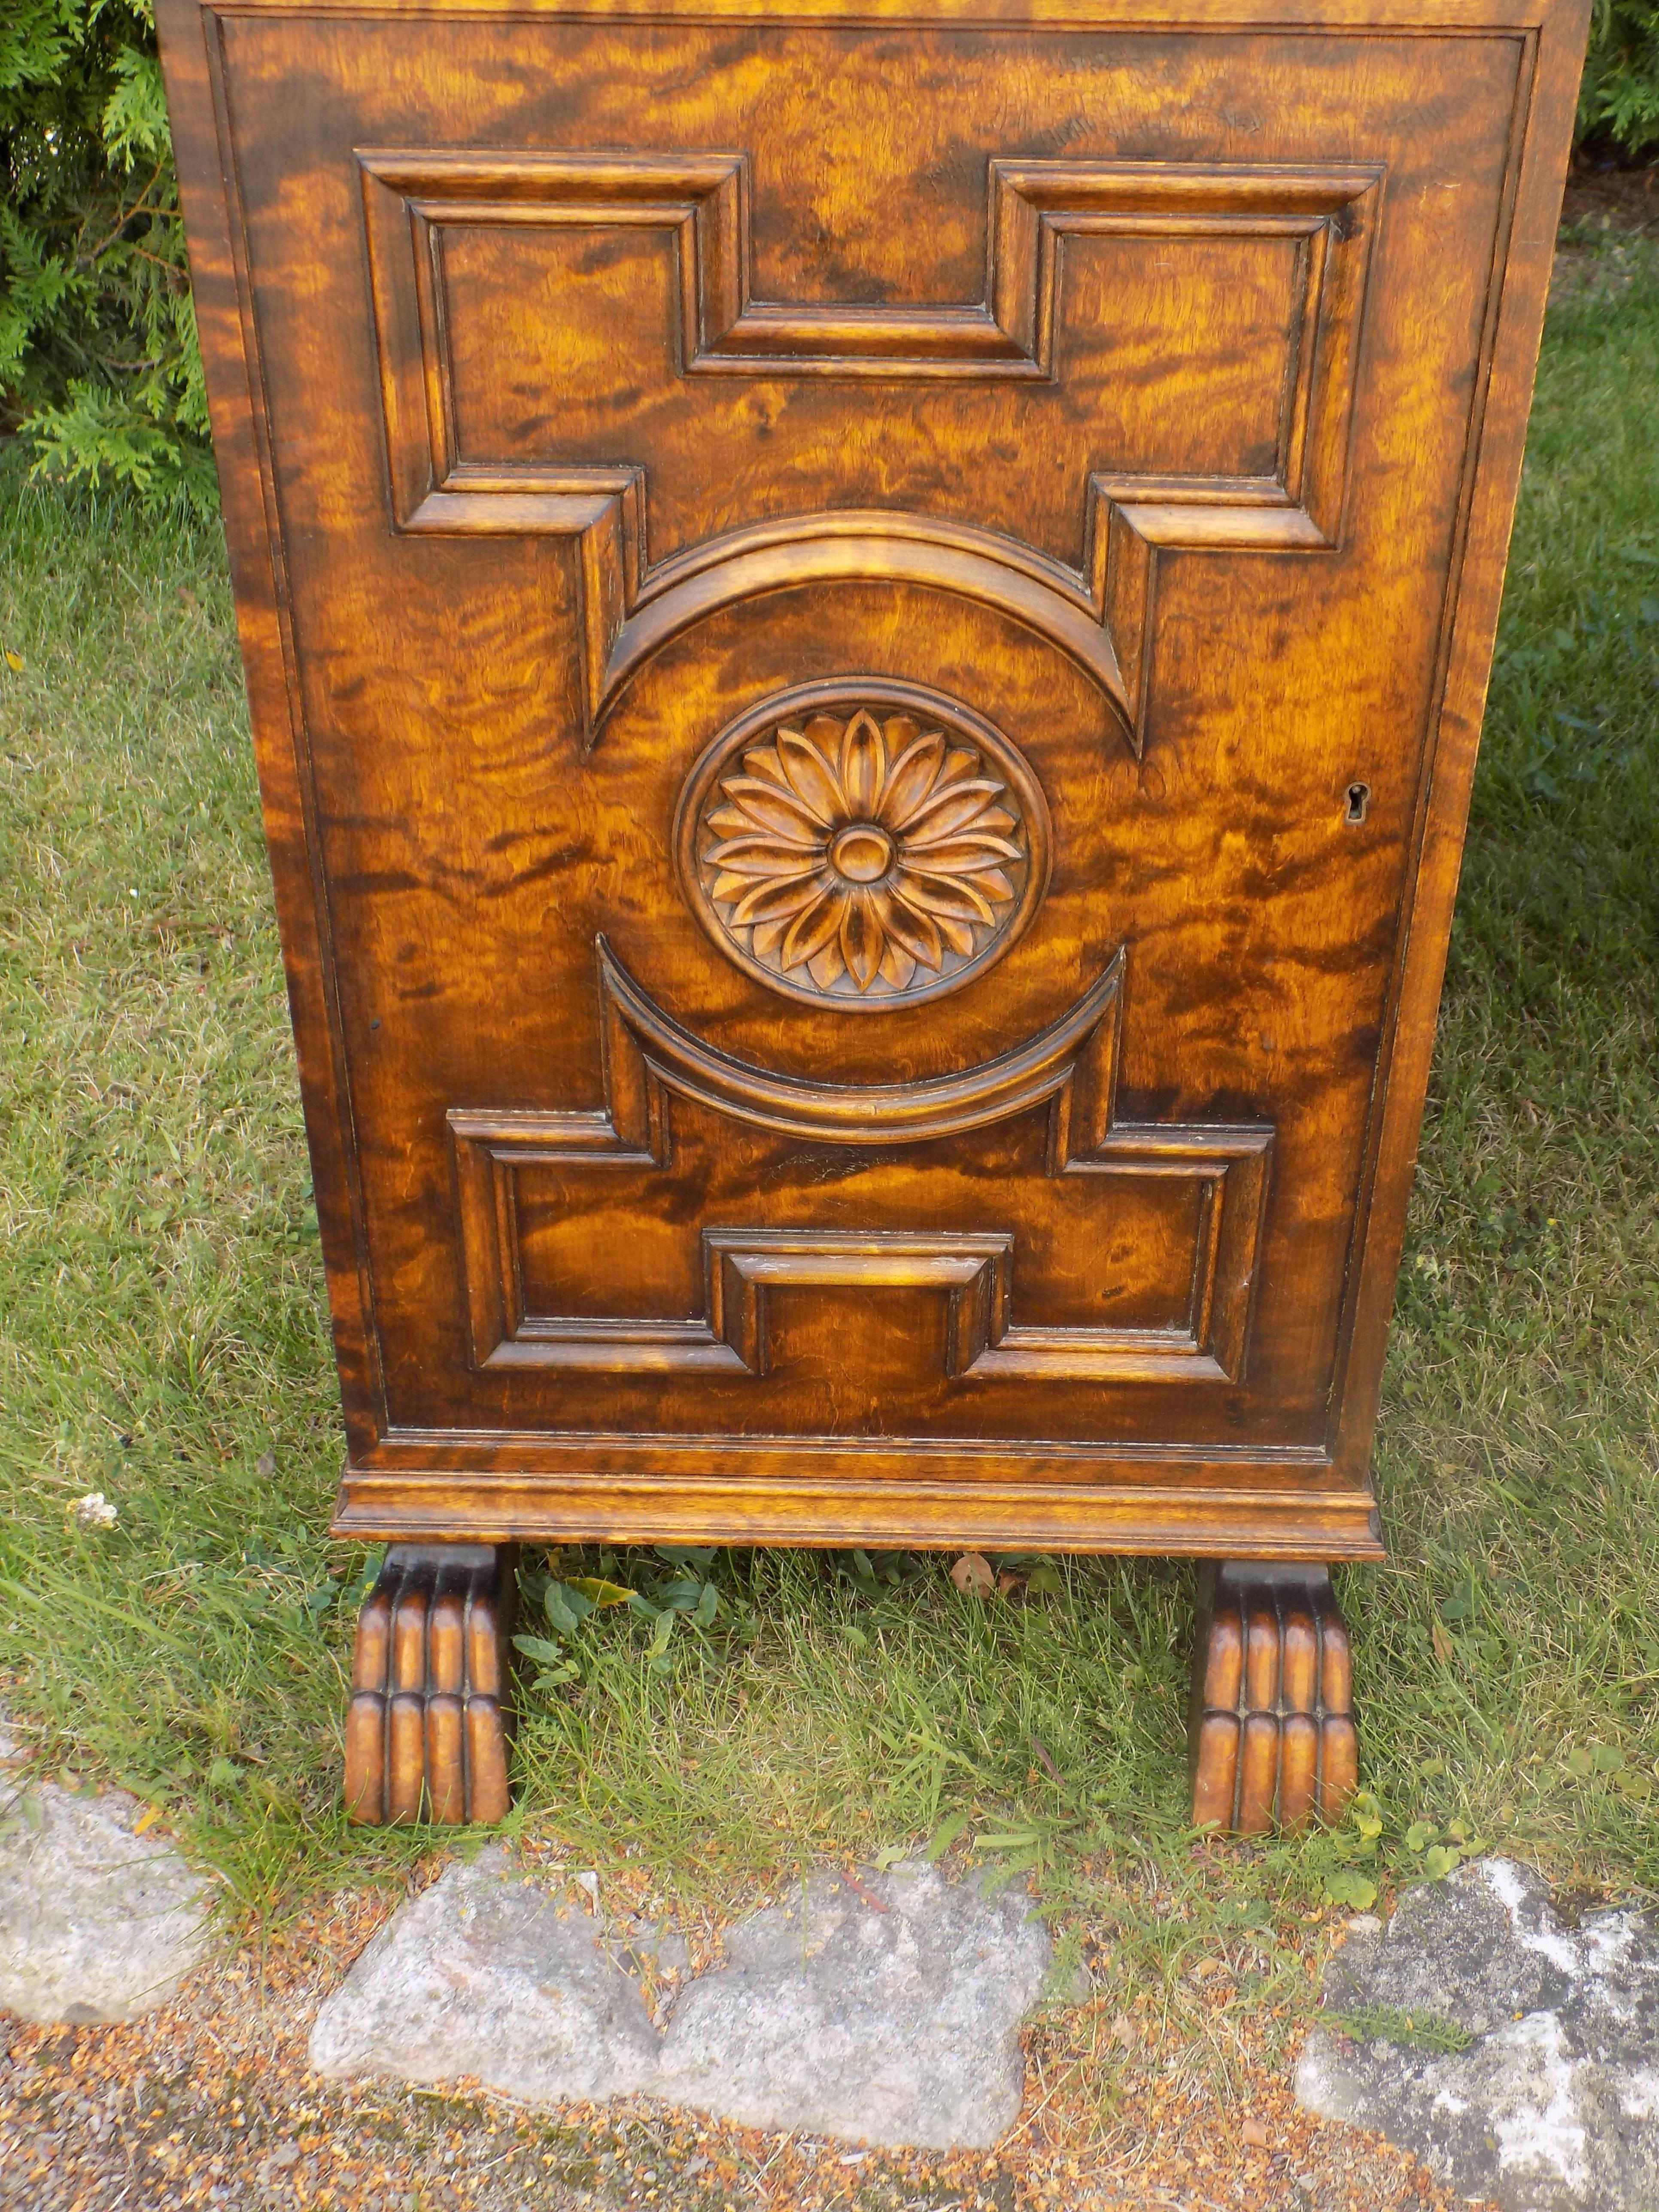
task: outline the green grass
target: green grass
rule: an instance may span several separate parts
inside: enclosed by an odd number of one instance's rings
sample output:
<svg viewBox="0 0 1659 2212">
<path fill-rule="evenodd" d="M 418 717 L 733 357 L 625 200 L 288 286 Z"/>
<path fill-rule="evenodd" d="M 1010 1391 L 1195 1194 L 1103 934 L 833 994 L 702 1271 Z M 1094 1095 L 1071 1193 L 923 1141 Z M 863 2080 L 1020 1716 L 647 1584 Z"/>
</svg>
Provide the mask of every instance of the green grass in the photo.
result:
<svg viewBox="0 0 1659 2212">
<path fill-rule="evenodd" d="M 572 1637 L 577 1677 L 528 1696 L 516 1820 L 601 1854 L 629 1849 L 691 1896 L 831 1854 L 904 1844 L 963 1814 L 986 1862 L 1039 1861 L 1048 1895 L 1169 1971 L 1206 1927 L 1255 1941 L 1267 1990 L 1279 1970 L 1264 1912 L 1305 1906 L 1330 1873 L 1401 1878 L 1473 1844 L 1507 1844 L 1582 1881 L 1659 1888 L 1659 273 L 1650 250 L 1601 244 L 1617 283 L 1577 285 L 1547 341 L 1378 1448 L 1391 1563 L 1343 1577 L 1358 1642 L 1368 1801 L 1339 1838 L 1194 1853 L 1182 1826 L 1188 1571 L 1164 1564 L 1066 1563 L 1058 1592 L 1022 1604 L 961 1598 L 937 1561 L 732 1553 L 713 1564 L 723 1609 L 706 1635 L 684 1625 L 653 1665 L 647 1623 L 618 1608 Z M 348 1832 L 337 1813 L 342 1668 L 366 1558 L 322 1536 L 342 1450 L 293 1069 L 219 539 L 211 529 L 0 481 L 0 640 L 23 664 L 0 667 L 0 1669 L 52 1759 L 154 1797 L 249 1913 L 283 1911 L 328 1883 L 395 1870 L 429 1838 Z M 562 1568 L 638 1582 L 664 1563 L 594 1553 Z M 68 1508 L 98 1490 L 119 1508 L 114 1528 L 81 1529 Z M 1135 1869 L 1159 1889 L 1157 1909 L 1132 1904 Z"/>
<path fill-rule="evenodd" d="M 1475 2039 L 1456 2022 L 1430 2013 L 1407 2013 L 1389 2007 L 1368 2007 L 1356 2012 L 1342 2012 L 1327 2008 L 1321 2014 L 1321 2026 L 1358 2041 L 1386 2041 L 1439 2055 L 1452 2055 L 1468 2049 Z"/>
</svg>

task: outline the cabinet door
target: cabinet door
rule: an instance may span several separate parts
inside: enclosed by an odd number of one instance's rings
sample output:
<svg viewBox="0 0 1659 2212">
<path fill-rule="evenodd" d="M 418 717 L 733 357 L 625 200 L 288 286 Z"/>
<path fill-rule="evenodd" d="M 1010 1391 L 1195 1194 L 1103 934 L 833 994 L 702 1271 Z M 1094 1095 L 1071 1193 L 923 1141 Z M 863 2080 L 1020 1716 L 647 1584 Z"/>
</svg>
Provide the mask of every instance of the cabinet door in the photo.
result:
<svg viewBox="0 0 1659 2212">
<path fill-rule="evenodd" d="M 943 1526 L 1117 1544 L 1374 1549 L 1364 1456 L 1381 1330 L 1347 1360 L 1364 1297 L 1386 1304 L 1512 478 L 1539 256 L 1512 276 L 1511 395 L 1492 477 L 1440 815 L 1425 817 L 1538 50 L 1534 31 L 971 23 L 924 9 L 890 21 L 410 11 L 206 14 L 174 1 L 167 33 L 352 1426 L 346 1524 L 412 1529 L 460 1501 L 491 1525 L 918 1535 Z M 1382 1114 L 1425 820 L 1439 841 L 1395 1137 Z M 1534 128 L 1533 201 L 1559 176 L 1567 112 L 1561 94 Z M 1391 1141 L 1393 1192 L 1368 1246 L 1366 1194 Z"/>
</svg>

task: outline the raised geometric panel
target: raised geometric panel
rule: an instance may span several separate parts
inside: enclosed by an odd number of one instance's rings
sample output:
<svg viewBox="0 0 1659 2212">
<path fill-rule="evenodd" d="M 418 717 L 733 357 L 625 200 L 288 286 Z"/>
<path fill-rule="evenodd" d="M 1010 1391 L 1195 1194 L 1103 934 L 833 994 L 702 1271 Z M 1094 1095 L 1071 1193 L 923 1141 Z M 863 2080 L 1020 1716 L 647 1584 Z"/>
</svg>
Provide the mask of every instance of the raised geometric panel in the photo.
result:
<svg viewBox="0 0 1659 2212">
<path fill-rule="evenodd" d="M 1051 836 L 1042 791 L 1024 757 L 990 723 L 952 699 L 890 679 L 872 677 L 799 686 L 762 702 L 712 741 L 688 778 L 678 809 L 674 845 L 687 901 L 719 949 L 770 988 L 842 1011 L 878 1011 L 936 997 L 970 981 L 1016 942 L 1038 906 L 1049 873 Z"/>
<path fill-rule="evenodd" d="M 890 1086 L 836 1086 L 769 1074 L 700 1042 L 655 1007 L 601 940 L 598 949 L 607 1106 L 596 1113 L 449 1111 L 471 1357 L 476 1367 L 764 1376 L 773 1364 L 771 1301 L 776 1292 L 926 1291 L 945 1300 L 943 1370 L 950 1381 L 981 1383 L 1011 1376 L 1065 1383 L 1225 1382 L 1243 1376 L 1267 1200 L 1273 1131 L 1264 1124 L 1121 1122 L 1115 1115 L 1125 957 L 1122 951 L 1067 1013 L 1024 1044 L 962 1074 Z M 697 1231 L 702 1311 L 664 1317 L 546 1310 L 528 1296 L 523 1245 L 524 1180 L 541 1170 L 637 1173 L 654 1179 L 653 1211 L 670 1210 L 673 1097 L 756 1127 L 822 1143 L 876 1147 L 968 1135 L 1042 1106 L 1048 1126 L 1042 1176 L 1105 1178 L 1098 1194 L 1080 1192 L 1071 1216 L 1087 1263 L 1111 1210 L 1112 1186 L 1187 1200 L 1162 1209 L 1162 1233 L 1184 1224 L 1178 1317 L 1166 1327 L 1021 1321 L 1017 1294 L 1020 1233 L 1003 1224 L 973 1232 L 709 1224 Z M 605 1294 L 587 1266 L 566 1308 Z"/>
<path fill-rule="evenodd" d="M 1340 535 L 1358 337 L 1382 169 L 1372 164 L 1297 166 L 992 159 L 988 167 L 987 285 L 982 301 L 921 305 L 769 302 L 751 296 L 750 165 L 736 152 L 665 155 L 418 149 L 359 151 L 396 526 L 412 532 L 568 535 L 580 547 L 581 698 L 589 743 L 630 677 L 671 639 L 721 608 L 793 583 L 878 579 L 955 593 L 997 609 L 1066 653 L 1098 687 L 1114 726 L 1139 750 L 1143 741 L 1158 560 L 1172 549 L 1326 551 Z M 641 390 L 690 392 L 708 378 L 846 379 L 934 383 L 1127 384 L 1182 395 L 1162 448 L 1106 466 L 1079 460 L 1080 556 L 1074 563 L 956 518 L 889 508 L 820 510 L 713 530 L 657 562 L 649 556 L 645 469 L 631 459 L 574 460 L 560 452 L 560 361 L 580 383 L 582 349 L 568 331 L 524 359 L 546 358 L 546 389 L 515 417 L 532 428 L 491 453 L 488 399 L 522 318 L 518 241 L 534 232 L 645 236 L 666 256 L 672 344 L 659 360 L 629 359 Z M 1218 328 L 1237 449 L 1194 471 L 1172 435 L 1193 422 L 1190 386 L 1154 376 L 1146 349 L 1196 361 Z M 1093 283 L 1139 302 L 1115 332 L 1066 351 L 1066 244 L 1114 243 Z M 1188 241 L 1210 258 L 1183 295 L 1157 273 L 1173 241 Z M 1273 339 L 1225 331 L 1230 301 L 1259 293 Z M 604 302 L 599 276 L 549 288 L 556 299 Z M 1213 256 L 1224 246 L 1241 256 L 1231 286 Z M 1144 282 L 1122 281 L 1125 252 L 1141 257 Z M 960 462 L 971 482 L 971 439 Z"/>
</svg>

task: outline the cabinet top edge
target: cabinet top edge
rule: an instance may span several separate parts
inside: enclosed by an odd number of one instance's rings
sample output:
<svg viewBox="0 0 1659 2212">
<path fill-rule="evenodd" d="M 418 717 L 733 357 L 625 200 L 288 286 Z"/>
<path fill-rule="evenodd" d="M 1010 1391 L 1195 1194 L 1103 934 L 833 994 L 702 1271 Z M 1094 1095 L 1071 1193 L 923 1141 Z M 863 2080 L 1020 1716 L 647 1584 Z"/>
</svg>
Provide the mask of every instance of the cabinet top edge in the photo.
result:
<svg viewBox="0 0 1659 2212">
<path fill-rule="evenodd" d="M 1138 0 L 788 0 L 781 7 L 757 0 L 196 0 L 202 12 L 218 18 L 271 17 L 347 20 L 465 17 L 502 22 L 557 19 L 641 22 L 741 22 L 785 28 L 832 24 L 884 29 L 898 25 L 991 30 L 1019 28 L 1114 32 L 1225 31 L 1326 29 L 1401 35 L 1530 32 L 1555 16 L 1577 17 L 1581 0 L 1175 0 L 1164 10 Z"/>
</svg>

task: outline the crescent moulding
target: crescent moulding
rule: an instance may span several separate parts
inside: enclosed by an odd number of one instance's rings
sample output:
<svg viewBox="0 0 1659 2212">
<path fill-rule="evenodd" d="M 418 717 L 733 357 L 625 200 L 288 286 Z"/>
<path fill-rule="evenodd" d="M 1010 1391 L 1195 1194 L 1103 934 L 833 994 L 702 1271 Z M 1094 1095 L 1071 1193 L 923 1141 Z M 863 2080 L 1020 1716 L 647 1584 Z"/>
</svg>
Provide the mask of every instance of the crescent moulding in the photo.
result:
<svg viewBox="0 0 1659 2212">
<path fill-rule="evenodd" d="M 696 1037 L 667 1014 L 630 975 L 603 936 L 595 940 L 608 1105 L 599 1113 L 477 1115 L 457 1108 L 448 1116 L 452 1129 L 539 1131 L 556 1147 L 623 1146 L 642 1162 L 666 1162 L 667 1094 L 784 1136 L 860 1146 L 906 1144 L 958 1134 L 1002 1121 L 1035 1106 L 1061 1101 L 1051 1133 L 1051 1166 L 1062 1170 L 1072 1157 L 1073 1098 L 1085 1046 L 1099 1036 L 1099 1052 L 1088 1066 L 1109 1090 L 1115 1089 L 1119 1015 L 1126 955 L 1120 950 L 1069 1010 L 1023 1043 L 963 1072 L 894 1085 L 832 1085 L 771 1071 L 737 1058 Z"/>
<path fill-rule="evenodd" d="M 801 685 L 759 702 L 713 741 L 688 777 L 678 810 L 674 845 L 686 899 L 717 947 L 769 988 L 839 1011 L 878 1011 L 938 996 L 970 981 L 1012 945 L 1035 913 L 1048 880 L 1051 842 L 1047 805 L 1030 767 L 1002 732 L 964 705 L 920 687 L 875 677 Z"/>
<path fill-rule="evenodd" d="M 1327 552 L 1339 542 L 1364 284 L 1384 171 L 1378 166 L 990 160 L 985 299 L 918 306 L 762 301 L 750 296 L 750 163 L 743 153 L 612 154 L 487 149 L 358 149 L 396 527 L 413 533 L 568 536 L 579 548 L 580 696 L 589 746 L 630 678 L 671 640 L 727 605 L 805 583 L 886 580 L 949 592 L 994 609 L 1066 655 L 1098 689 L 1109 725 L 1139 752 L 1144 742 L 1159 562 L 1171 550 Z M 1064 235 L 1283 237 L 1298 253 L 1300 308 L 1285 337 L 1278 459 L 1271 471 L 1178 477 L 1148 470 L 1091 473 L 1081 488 L 1082 550 L 1075 567 L 1007 535 L 939 517 L 885 510 L 813 512 L 718 533 L 655 564 L 647 557 L 646 471 L 636 464 L 568 465 L 556 456 L 503 463 L 463 452 L 456 419 L 444 252 L 446 234 L 466 227 L 637 228 L 662 234 L 679 279 L 674 376 L 1064 380 L 1054 338 Z"/>
</svg>

